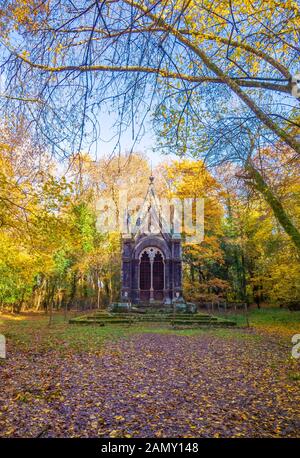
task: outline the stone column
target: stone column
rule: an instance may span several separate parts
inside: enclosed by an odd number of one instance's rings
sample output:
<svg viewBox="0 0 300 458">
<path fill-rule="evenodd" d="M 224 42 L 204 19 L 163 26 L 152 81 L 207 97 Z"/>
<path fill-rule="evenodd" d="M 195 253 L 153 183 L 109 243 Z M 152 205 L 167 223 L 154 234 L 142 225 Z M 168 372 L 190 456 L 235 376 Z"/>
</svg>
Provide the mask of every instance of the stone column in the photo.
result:
<svg viewBox="0 0 300 458">
<path fill-rule="evenodd" d="M 132 237 L 126 234 L 122 238 L 122 258 L 121 281 L 122 281 L 121 288 L 121 301 L 127 301 L 131 299 L 130 295 L 131 291 L 131 261 L 130 263 L 132 248 Z"/>
<path fill-rule="evenodd" d="M 164 302 L 165 304 L 169 304 L 171 302 L 170 293 L 170 264 L 169 260 L 165 259 L 164 264 Z"/>
<path fill-rule="evenodd" d="M 153 280 L 153 268 L 154 258 L 151 256 L 149 256 L 150 260 L 150 302 L 152 302 L 154 301 L 154 297 Z"/>
<path fill-rule="evenodd" d="M 131 297 L 132 303 L 136 304 L 139 303 L 140 299 L 139 294 L 139 261 L 138 259 L 132 261 L 132 282 Z"/>
</svg>

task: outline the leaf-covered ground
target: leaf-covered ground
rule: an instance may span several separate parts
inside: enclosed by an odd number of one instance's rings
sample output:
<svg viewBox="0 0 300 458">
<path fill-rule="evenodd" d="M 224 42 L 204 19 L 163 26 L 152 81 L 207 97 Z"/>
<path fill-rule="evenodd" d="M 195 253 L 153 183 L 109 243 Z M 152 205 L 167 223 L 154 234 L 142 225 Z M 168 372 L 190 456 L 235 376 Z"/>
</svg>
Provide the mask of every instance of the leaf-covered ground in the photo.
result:
<svg viewBox="0 0 300 458">
<path fill-rule="evenodd" d="M 0 436 L 11 437 L 142 437 L 295 437 L 299 436 L 300 424 L 299 362 L 291 360 L 291 346 L 287 340 L 277 339 L 259 330 L 254 329 L 247 331 L 220 331 L 200 332 L 193 335 L 163 332 L 130 332 L 128 336 L 108 341 L 103 345 L 85 350 L 82 346 L 75 348 L 66 340 L 57 340 L 55 346 L 48 334 L 50 345 L 38 345 L 39 333 L 35 333 L 35 345 L 28 346 L 13 339 L 8 344 L 8 359 L 0 363 L 1 396 L 0 401 Z M 100 333 L 100 329 L 90 328 L 89 332 Z"/>
</svg>

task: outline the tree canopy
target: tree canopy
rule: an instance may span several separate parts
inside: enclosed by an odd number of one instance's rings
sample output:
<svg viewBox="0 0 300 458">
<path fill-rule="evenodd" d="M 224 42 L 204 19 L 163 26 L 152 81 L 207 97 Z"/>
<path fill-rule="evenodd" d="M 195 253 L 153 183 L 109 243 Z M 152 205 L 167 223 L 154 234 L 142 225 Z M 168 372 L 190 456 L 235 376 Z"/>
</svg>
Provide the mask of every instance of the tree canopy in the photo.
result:
<svg viewBox="0 0 300 458">
<path fill-rule="evenodd" d="M 1 302 L 19 308 L 33 298 L 36 307 L 69 306 L 73 303 L 95 305 L 95 296 L 99 300 L 99 277 L 103 280 L 102 298 L 108 301 L 119 295 L 119 234 L 97 231 L 97 197 L 112 199 L 118 212 L 118 189 L 124 187 L 129 189 L 128 199 L 142 196 L 151 167 L 143 154 L 123 154 L 120 142 L 122 132 L 131 130 L 134 150 L 149 121 L 153 121 L 157 136 L 157 147 L 167 153 L 174 153 L 182 159 L 161 164 L 157 170 L 160 192 L 180 198 L 205 196 L 206 202 L 206 232 L 202 247 L 185 245 L 185 281 L 190 297 L 229 295 L 245 299 L 260 295 L 273 300 L 298 295 L 297 265 L 300 246 L 297 170 L 299 166 L 299 102 L 294 96 L 293 76 L 299 72 L 299 1 L 223 0 L 218 2 L 185 0 L 109 0 L 103 1 L 87 0 L 3 0 L 0 9 L 0 65 L 1 77 L 0 106 L 1 118 L 0 171 L 1 246 L 9 247 L 9 254 L 1 259 Z M 101 121 L 111 114 L 115 123 L 111 132 L 119 151 L 119 156 L 107 156 L 97 161 L 97 143 L 108 127 Z M 290 281 L 276 289 L 288 267 L 287 258 L 292 264 Z"/>
<path fill-rule="evenodd" d="M 227 120 L 239 114 L 239 118 L 246 127 L 261 126 L 263 135 L 268 141 L 279 140 L 300 154 L 299 137 L 291 132 L 291 128 L 299 129 L 298 103 L 290 94 L 292 90 L 292 76 L 299 70 L 299 4 L 295 1 L 280 2 L 273 0 L 244 1 L 240 0 L 219 2 L 183 0 L 167 1 L 163 0 L 135 1 L 131 0 L 95 1 L 22 1 L 6 0 L 2 6 L 1 15 L 2 70 L 3 82 L 2 100 L 38 125 L 38 132 L 62 154 L 67 154 L 66 143 L 78 151 L 83 146 L 102 135 L 98 115 L 109 107 L 119 114 L 115 127 L 120 130 L 131 123 L 135 137 L 139 137 L 145 116 L 165 98 L 178 103 L 181 114 L 178 123 L 191 111 L 195 97 L 203 109 L 220 111 L 224 102 L 228 108 Z M 198 118 L 197 122 L 200 128 L 206 121 Z"/>
</svg>

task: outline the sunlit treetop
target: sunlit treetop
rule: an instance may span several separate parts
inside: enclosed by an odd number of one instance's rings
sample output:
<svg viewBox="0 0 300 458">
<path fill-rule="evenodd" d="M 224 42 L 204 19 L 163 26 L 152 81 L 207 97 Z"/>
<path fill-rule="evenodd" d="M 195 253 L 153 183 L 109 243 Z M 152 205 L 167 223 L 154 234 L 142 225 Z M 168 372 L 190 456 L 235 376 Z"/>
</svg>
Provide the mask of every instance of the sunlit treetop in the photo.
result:
<svg viewBox="0 0 300 458">
<path fill-rule="evenodd" d="M 5 104 L 10 100 L 40 127 L 39 131 L 61 148 L 66 148 L 61 144 L 74 142 L 73 149 L 78 150 L 80 146 L 101 136 L 98 116 L 109 101 L 118 118 L 116 129 L 131 125 L 135 136 L 141 135 L 141 126 L 146 115 L 163 96 L 173 98 L 180 93 L 185 93 L 182 110 L 187 112 L 193 95 L 200 94 L 204 104 L 219 103 L 221 99 L 230 102 L 234 97 L 247 112 L 246 116 L 257 120 L 265 129 L 264 134 L 281 140 L 299 153 L 299 140 L 286 129 L 287 122 L 294 118 L 298 103 L 290 94 L 292 89 L 291 77 L 299 71 L 300 49 L 299 45 L 300 7 L 298 2 L 230 0 L 212 1 L 153 1 L 113 0 L 104 2 L 67 0 L 39 2 L 35 0 L 28 1 L 6 1 L 2 9 L 2 72 L 6 75 Z M 36 106 L 21 103 L 35 100 Z"/>
</svg>

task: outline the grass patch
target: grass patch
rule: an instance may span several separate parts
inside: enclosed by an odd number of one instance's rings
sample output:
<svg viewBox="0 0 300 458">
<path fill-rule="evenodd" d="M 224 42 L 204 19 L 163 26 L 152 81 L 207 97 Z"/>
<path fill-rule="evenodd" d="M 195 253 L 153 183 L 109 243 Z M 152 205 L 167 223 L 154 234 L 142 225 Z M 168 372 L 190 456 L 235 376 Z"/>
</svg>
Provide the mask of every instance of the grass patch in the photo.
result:
<svg viewBox="0 0 300 458">
<path fill-rule="evenodd" d="M 106 324 L 104 327 L 95 325 L 70 325 L 65 321 L 63 317 L 58 315 L 54 317 L 52 326 L 48 327 L 48 317 L 41 316 L 28 316 L 21 320 L 16 320 L 10 317 L 0 318 L 0 332 L 6 336 L 8 343 L 12 343 L 16 347 L 20 349 L 37 349 L 42 350 L 58 349 L 63 352 L 72 349 L 79 351 L 91 351 L 100 350 L 105 341 L 114 341 L 120 338 L 125 338 L 133 335 L 146 333 L 167 334 L 186 336 L 210 335 L 221 338 L 236 338 L 240 339 L 247 338 L 258 338 L 258 337 L 238 329 L 216 328 L 183 329 L 177 330 L 171 328 L 169 323 L 138 323 L 133 325 L 115 324 Z"/>
<path fill-rule="evenodd" d="M 16 321 L 7 317 L 0 319 L 0 332 L 6 336 L 7 340 L 19 348 L 30 348 L 59 349 L 62 351 L 71 348 L 78 350 L 87 350 L 100 348 L 105 340 L 114 340 L 119 338 L 128 334 L 128 328 L 124 326 L 107 326 L 103 327 L 95 326 L 74 326 L 70 325 L 64 320 L 63 316 L 54 315 L 52 325 L 48 327 L 48 317 L 44 316 L 29 316 L 20 321 Z"/>
<path fill-rule="evenodd" d="M 248 319 L 251 327 L 260 328 L 264 328 L 274 332 L 282 330 L 283 331 L 287 331 L 291 334 L 295 332 L 300 332 L 300 311 L 293 312 L 288 310 L 274 307 L 267 307 L 269 308 L 251 309 L 248 313 Z M 221 313 L 216 315 L 236 320 L 237 326 L 245 326 L 247 322 L 245 313 L 228 312 L 227 314 Z"/>
<path fill-rule="evenodd" d="M 293 373 L 289 373 L 288 378 L 293 381 L 300 381 L 300 372 L 297 372 Z"/>
<path fill-rule="evenodd" d="M 168 334 L 183 336 L 205 336 L 209 335 L 224 339 L 259 340 L 261 336 L 254 332 L 256 328 L 280 334 L 285 333 L 289 337 L 295 333 L 300 332 L 300 312 L 291 312 L 287 310 L 276 308 L 267 309 L 254 309 L 249 312 L 249 321 L 252 329 L 230 328 L 199 328 L 175 330 L 171 328 L 169 323 L 139 323 L 131 325 L 117 324 L 108 324 L 103 327 L 95 325 L 69 325 L 62 315 L 54 315 L 52 325 L 48 327 L 48 317 L 40 314 L 32 315 L 21 315 L 16 317 L 8 316 L 0 316 L 0 333 L 5 335 L 9 344 L 21 349 L 42 349 L 46 351 L 50 349 L 59 350 L 63 352 L 72 349 L 79 351 L 99 351 L 105 341 L 114 341 L 120 338 L 125 338 L 135 334 L 151 333 Z M 227 313 L 225 317 L 235 319 L 238 327 L 243 327 L 246 323 L 244 313 Z M 223 312 L 220 316 L 224 316 Z"/>
</svg>

